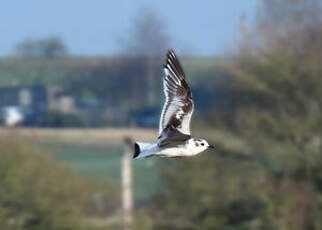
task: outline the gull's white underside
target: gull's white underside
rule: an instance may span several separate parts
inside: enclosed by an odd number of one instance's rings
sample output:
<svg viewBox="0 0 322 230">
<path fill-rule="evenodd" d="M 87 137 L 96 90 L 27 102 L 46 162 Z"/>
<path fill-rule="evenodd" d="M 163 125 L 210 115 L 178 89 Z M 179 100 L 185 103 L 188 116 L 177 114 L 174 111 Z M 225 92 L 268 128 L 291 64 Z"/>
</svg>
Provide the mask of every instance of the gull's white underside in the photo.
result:
<svg viewBox="0 0 322 230">
<path fill-rule="evenodd" d="M 152 143 L 136 142 L 139 144 L 141 151 L 138 157 L 137 158 L 147 157 L 150 156 L 171 157 L 176 157 L 193 156 L 205 150 L 206 149 L 201 149 L 200 147 L 196 147 L 191 138 L 191 141 L 188 141 L 185 145 L 181 145 L 176 147 L 172 147 L 162 148 L 158 147 L 157 143 Z"/>
</svg>

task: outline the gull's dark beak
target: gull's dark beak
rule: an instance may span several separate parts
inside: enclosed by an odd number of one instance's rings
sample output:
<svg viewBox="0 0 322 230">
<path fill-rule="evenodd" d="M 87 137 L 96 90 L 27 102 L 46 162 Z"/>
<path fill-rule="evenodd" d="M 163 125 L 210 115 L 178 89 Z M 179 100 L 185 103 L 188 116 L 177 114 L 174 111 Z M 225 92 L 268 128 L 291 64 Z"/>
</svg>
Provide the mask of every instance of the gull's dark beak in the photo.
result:
<svg viewBox="0 0 322 230">
<path fill-rule="evenodd" d="M 209 145 L 208 148 L 214 149 L 215 147 L 213 145 Z"/>
</svg>

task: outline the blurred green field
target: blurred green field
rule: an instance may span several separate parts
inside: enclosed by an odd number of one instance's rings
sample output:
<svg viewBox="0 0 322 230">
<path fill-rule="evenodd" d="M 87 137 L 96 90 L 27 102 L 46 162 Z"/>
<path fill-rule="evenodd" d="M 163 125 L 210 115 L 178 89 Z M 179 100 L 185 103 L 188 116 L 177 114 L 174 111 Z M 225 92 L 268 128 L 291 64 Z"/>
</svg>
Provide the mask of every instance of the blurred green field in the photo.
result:
<svg viewBox="0 0 322 230">
<path fill-rule="evenodd" d="M 152 130 L 120 129 L 29 129 L 0 129 L 0 135 L 9 135 L 21 138 L 26 142 L 45 154 L 51 154 L 56 159 L 69 165 L 78 172 L 97 180 L 104 180 L 108 183 L 115 185 L 116 187 L 120 187 L 120 159 L 123 152 L 123 138 L 126 136 L 137 139 L 149 141 L 154 139 L 157 134 Z M 142 160 L 134 160 L 132 165 L 133 167 L 134 195 L 136 200 L 143 200 L 147 199 L 158 190 L 158 186 L 160 181 L 159 176 L 159 168 L 155 165 L 156 157 Z"/>
<path fill-rule="evenodd" d="M 64 84 L 68 81 L 75 75 L 81 77 L 85 77 L 92 73 L 93 69 L 97 68 L 103 63 L 107 65 L 121 60 L 117 58 L 109 57 L 87 57 L 89 58 L 81 57 L 65 57 L 63 58 L 48 59 L 36 58 L 0 58 L 0 87 L 17 86 L 52 85 L 60 85 Z M 187 74 L 187 76 L 192 77 L 203 74 L 211 74 L 214 66 L 222 65 L 227 60 L 223 58 L 183 58 L 182 62 Z"/>
</svg>

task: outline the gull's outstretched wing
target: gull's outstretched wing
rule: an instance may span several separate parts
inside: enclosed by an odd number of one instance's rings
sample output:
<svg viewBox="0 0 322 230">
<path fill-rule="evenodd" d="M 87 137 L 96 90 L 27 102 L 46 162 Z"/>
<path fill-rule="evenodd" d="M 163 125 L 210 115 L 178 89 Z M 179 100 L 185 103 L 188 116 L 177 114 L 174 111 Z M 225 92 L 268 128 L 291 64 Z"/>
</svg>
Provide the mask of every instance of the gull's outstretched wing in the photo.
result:
<svg viewBox="0 0 322 230">
<path fill-rule="evenodd" d="M 194 105 L 192 97 L 191 91 L 185 79 L 185 75 L 178 59 L 174 53 L 173 50 L 169 50 L 166 56 L 166 63 L 164 67 L 165 76 L 163 80 L 164 91 L 166 99 L 161 115 L 159 127 L 159 136 L 166 127 L 172 127 L 176 129 L 183 134 L 190 135 L 190 121 L 193 111 Z"/>
</svg>

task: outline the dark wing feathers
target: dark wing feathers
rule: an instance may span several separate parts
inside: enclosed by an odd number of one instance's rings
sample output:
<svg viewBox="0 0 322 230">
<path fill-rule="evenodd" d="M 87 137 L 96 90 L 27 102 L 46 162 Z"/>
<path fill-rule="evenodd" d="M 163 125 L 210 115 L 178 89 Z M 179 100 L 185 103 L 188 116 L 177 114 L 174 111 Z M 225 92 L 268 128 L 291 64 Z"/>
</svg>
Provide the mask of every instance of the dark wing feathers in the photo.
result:
<svg viewBox="0 0 322 230">
<path fill-rule="evenodd" d="M 190 135 L 190 121 L 193 110 L 194 105 L 192 97 L 191 91 L 185 79 L 185 75 L 178 59 L 172 50 L 169 50 L 166 56 L 166 63 L 164 67 L 165 76 L 163 82 L 164 87 L 164 91 L 166 99 L 161 115 L 159 130 L 160 135 L 164 129 L 171 126 L 179 131 L 184 134 Z"/>
<path fill-rule="evenodd" d="M 158 139 L 158 146 L 161 147 L 167 146 L 168 147 L 172 147 L 177 146 L 183 143 L 191 138 L 191 136 L 189 135 L 184 134 L 179 131 L 171 126 L 166 128 L 165 128 L 161 134 Z"/>
</svg>

